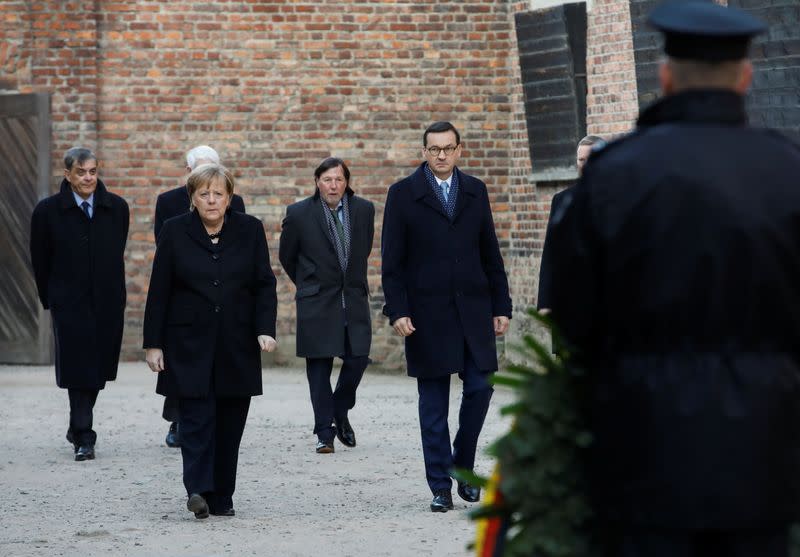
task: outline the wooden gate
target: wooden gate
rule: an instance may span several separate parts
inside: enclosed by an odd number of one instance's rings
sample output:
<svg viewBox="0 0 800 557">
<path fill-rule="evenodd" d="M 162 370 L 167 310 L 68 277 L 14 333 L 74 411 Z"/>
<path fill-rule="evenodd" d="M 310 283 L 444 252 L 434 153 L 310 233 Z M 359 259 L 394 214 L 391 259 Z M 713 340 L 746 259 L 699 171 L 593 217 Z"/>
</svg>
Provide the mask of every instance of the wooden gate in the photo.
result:
<svg viewBox="0 0 800 557">
<path fill-rule="evenodd" d="M 32 212 L 37 202 L 50 194 L 50 99 L 47 93 L 0 95 L 0 363 L 51 364 L 53 358 L 51 325 L 48 313 L 43 310 L 39 302 L 29 255 L 30 225 Z"/>
</svg>

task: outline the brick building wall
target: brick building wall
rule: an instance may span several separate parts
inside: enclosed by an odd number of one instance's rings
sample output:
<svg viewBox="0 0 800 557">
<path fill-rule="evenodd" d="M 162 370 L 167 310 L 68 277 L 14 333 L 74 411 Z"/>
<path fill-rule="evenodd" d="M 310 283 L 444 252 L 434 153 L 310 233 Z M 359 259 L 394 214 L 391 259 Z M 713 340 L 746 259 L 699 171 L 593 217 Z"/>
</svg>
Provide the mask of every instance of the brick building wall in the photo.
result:
<svg viewBox="0 0 800 557">
<path fill-rule="evenodd" d="M 343 157 L 351 167 L 354 189 L 377 204 L 377 227 L 370 273 L 375 336 L 373 359 L 394 368 L 402 365 L 402 346 L 380 313 L 383 301 L 379 285 L 380 222 L 387 187 L 420 163 L 421 133 L 431 120 L 449 119 L 461 129 L 465 143 L 461 167 L 485 180 L 489 188 L 502 249 L 509 250 L 512 190 L 525 179 L 526 140 L 515 110 L 520 95 L 515 70 L 512 4 L 487 0 L 394 2 L 183 1 L 119 0 L 112 2 L 5 2 L 0 5 L 0 34 L 12 39 L 13 52 L 3 51 L 1 82 L 4 89 L 52 92 L 54 179 L 60 174 L 60 153 L 78 142 L 94 148 L 101 160 L 101 179 L 130 203 L 132 219 L 127 250 L 128 299 L 123 358 L 140 358 L 142 314 L 153 253 L 152 218 L 156 194 L 182 183 L 184 151 L 200 142 L 213 145 L 236 174 L 238 188 L 250 212 L 264 221 L 279 289 L 279 339 L 282 359 L 293 356 L 294 290 L 277 261 L 278 236 L 285 206 L 313 193 L 312 170 L 321 159 L 332 154 Z"/>
<path fill-rule="evenodd" d="M 374 324 L 374 361 L 388 368 L 403 366 L 402 345 L 380 313 L 383 301 L 380 285 L 380 227 L 386 189 L 420 162 L 421 133 L 430 121 L 451 119 L 463 132 L 464 147 L 461 168 L 487 181 L 517 316 L 536 301 L 540 255 L 552 196 L 577 178 L 571 169 L 554 174 L 530 157 L 528 129 L 514 18 L 521 12 L 549 9 L 562 3 L 558 0 L 365 1 L 213 0 L 68 0 L 4 0 L 0 6 L 0 91 L 49 91 L 52 96 L 54 188 L 61 176 L 60 154 L 77 143 L 93 147 L 101 158 L 101 178 L 131 204 L 132 223 L 127 250 L 128 300 L 123 358 L 139 359 L 142 315 L 153 254 L 152 219 L 156 194 L 182 183 L 185 150 L 201 142 L 214 145 L 237 176 L 237 186 L 250 212 L 264 221 L 279 289 L 279 364 L 293 358 L 294 290 L 277 261 L 277 245 L 285 206 L 313 193 L 312 170 L 325 155 L 343 156 L 352 169 L 354 190 L 376 203 L 376 237 L 369 273 Z M 640 23 L 653 0 L 594 0 L 587 3 L 586 58 L 586 132 L 611 138 L 632 128 L 641 102 L 652 92 L 651 68 L 658 44 Z M 797 8 L 790 0 L 735 0 L 743 7 L 774 18 L 778 26 L 764 41 L 763 53 L 781 73 L 761 71 L 759 105 L 796 131 L 800 108 L 787 91 L 799 79 Z M 513 342 L 525 330 L 522 319 L 513 320 L 510 337 Z"/>
</svg>

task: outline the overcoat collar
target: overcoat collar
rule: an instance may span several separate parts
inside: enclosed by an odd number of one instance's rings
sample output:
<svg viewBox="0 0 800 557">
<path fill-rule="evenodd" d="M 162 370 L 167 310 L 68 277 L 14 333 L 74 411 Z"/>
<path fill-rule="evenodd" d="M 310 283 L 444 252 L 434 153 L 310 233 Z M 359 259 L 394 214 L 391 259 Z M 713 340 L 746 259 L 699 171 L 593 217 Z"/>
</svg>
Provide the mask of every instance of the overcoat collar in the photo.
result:
<svg viewBox="0 0 800 557">
<path fill-rule="evenodd" d="M 428 182 L 425 172 L 425 168 L 426 162 L 423 162 L 414 173 L 411 177 L 412 196 L 414 200 L 422 202 L 435 210 L 446 219 L 450 220 L 441 203 Z M 470 176 L 465 174 L 455 167 L 453 173 L 458 175 L 458 185 L 459 189 L 452 221 L 455 221 L 463 210 L 466 207 L 471 203 L 471 199 L 478 195 L 478 191 L 473 182 Z"/>
<path fill-rule="evenodd" d="M 208 251 L 223 250 L 231 246 L 240 238 L 241 234 L 242 221 L 229 208 L 226 212 L 223 227 L 223 233 L 219 244 L 215 245 L 210 242 L 207 232 L 196 210 L 190 211 L 189 216 L 185 223 L 187 234 L 197 243 Z"/>
<path fill-rule="evenodd" d="M 667 96 L 654 102 L 641 113 L 637 122 L 638 127 L 654 126 L 659 124 L 683 122 L 688 123 L 716 123 L 726 125 L 744 125 L 748 122 L 744 104 L 744 97 L 730 90 L 716 89 L 698 89 Z"/>
<path fill-rule="evenodd" d="M 324 215 L 320 209 L 319 205 L 325 202 L 321 198 L 318 188 L 316 188 L 315 193 L 311 198 L 312 211 L 314 218 L 319 226 L 324 237 L 328 238 L 328 243 L 334 256 L 337 257 L 336 252 L 336 247 L 332 244 L 332 240 L 327 227 L 328 226 Z M 350 227 L 351 231 L 356 230 L 355 226 L 358 220 L 352 199 L 354 196 L 354 191 L 348 186 L 345 191 L 345 195 L 348 195 L 350 202 L 348 205 L 349 211 Z"/>
<path fill-rule="evenodd" d="M 66 179 L 62 179 L 59 194 L 59 205 L 62 210 L 66 210 L 74 207 L 80 209 L 76 203 L 70 184 Z M 110 208 L 111 204 L 107 190 L 102 181 L 98 179 L 96 189 L 94 193 L 94 206 Z"/>
</svg>

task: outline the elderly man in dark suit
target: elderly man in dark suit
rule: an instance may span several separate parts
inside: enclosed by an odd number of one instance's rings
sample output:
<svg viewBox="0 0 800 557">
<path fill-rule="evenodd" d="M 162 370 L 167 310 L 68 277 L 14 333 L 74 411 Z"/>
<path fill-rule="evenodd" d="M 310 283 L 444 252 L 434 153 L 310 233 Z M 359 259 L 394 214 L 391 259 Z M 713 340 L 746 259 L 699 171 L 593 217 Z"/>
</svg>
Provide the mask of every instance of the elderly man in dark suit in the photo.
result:
<svg viewBox="0 0 800 557">
<path fill-rule="evenodd" d="M 70 422 L 66 439 L 73 444 L 75 461 L 93 460 L 95 456 L 96 433 L 93 429 L 93 409 L 99 392 L 107 382 L 115 379 L 121 346 L 126 298 L 124 254 L 129 224 L 129 207 L 122 198 L 109 192 L 99 179 L 97 157 L 88 149 L 77 147 L 67 151 L 64 158 L 65 170 L 60 192 L 39 202 L 32 215 L 30 253 L 40 300 L 44 308 L 51 311 L 55 343 L 55 366 L 57 386 L 68 389 L 70 404 Z"/>
<path fill-rule="evenodd" d="M 350 186 L 350 171 L 342 159 L 330 157 L 324 160 L 314 171 L 316 189 L 314 195 L 288 207 L 280 240 L 279 258 L 287 274 L 296 286 L 297 328 L 297 356 L 305 357 L 315 424 L 314 432 L 318 437 L 316 453 L 334 453 L 334 435 L 346 446 L 355 447 L 356 439 L 347 414 L 355 405 L 357 388 L 368 364 L 371 340 L 371 322 L 368 299 L 367 263 L 372 248 L 374 231 L 374 207 L 372 203 L 355 195 Z M 343 360 L 335 391 L 331 389 L 330 379 L 334 356 Z"/>
<path fill-rule="evenodd" d="M 189 212 L 190 200 L 186 184 L 170 190 L 159 195 L 156 203 L 154 223 L 154 235 L 157 241 L 164 222 L 170 218 Z M 164 401 L 162 417 L 171 424 L 165 440 L 167 446 L 176 448 L 180 447 L 179 418 L 178 404 L 175 398 L 167 396 Z M 206 145 L 200 145 L 190 150 L 186 155 L 186 172 L 190 173 L 199 166 L 205 164 L 220 164 L 220 158 L 216 150 Z M 231 210 L 245 213 L 245 208 L 243 200 L 238 194 L 234 194 L 231 201 Z"/>
<path fill-rule="evenodd" d="M 418 379 L 419 413 L 427 481 L 434 496 L 430 507 L 435 513 L 453 509 L 450 472 L 455 467 L 472 470 L 478 440 L 493 392 L 488 376 L 498 368 L 495 337 L 506 333 L 512 312 L 507 279 L 496 235 L 486 186 L 482 181 L 459 170 L 456 163 L 461 153 L 460 134 L 450 122 L 436 122 L 423 133 L 423 155 L 425 160 L 413 174 L 390 187 L 386 201 L 382 237 L 382 279 L 385 298 L 384 311 L 398 334 L 404 337 L 408 374 Z M 450 376 L 457 372 L 464 383 L 458 430 L 451 451 L 448 418 Z M 457 492 L 461 498 L 470 502 L 478 501 L 481 493 L 477 487 L 459 481 Z"/>
</svg>

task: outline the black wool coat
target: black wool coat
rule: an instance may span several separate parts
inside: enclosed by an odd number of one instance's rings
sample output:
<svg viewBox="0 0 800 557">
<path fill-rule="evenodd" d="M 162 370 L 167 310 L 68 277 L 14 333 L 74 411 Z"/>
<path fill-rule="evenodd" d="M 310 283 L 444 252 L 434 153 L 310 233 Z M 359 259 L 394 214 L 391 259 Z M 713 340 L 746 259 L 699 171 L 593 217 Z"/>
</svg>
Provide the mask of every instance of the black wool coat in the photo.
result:
<svg viewBox="0 0 800 557">
<path fill-rule="evenodd" d="M 466 344 L 480 370 L 489 371 L 497 370 L 496 344 L 493 326 L 493 316 L 512 316 L 512 307 L 506 274 L 496 235 L 486 186 L 483 182 L 457 169 L 459 188 L 453 220 L 449 219 L 425 176 L 424 163 L 413 174 L 390 187 L 385 206 L 382 236 L 382 281 L 385 299 L 384 313 L 392 323 L 399 317 L 410 317 L 416 331 L 404 340 L 409 375 L 413 377 L 435 377 L 463 371 Z"/>
<path fill-rule="evenodd" d="M 64 179 L 58 193 L 39 202 L 33 212 L 31 223 L 30 254 L 40 301 L 43 307 L 51 312 L 55 344 L 55 368 L 57 385 L 62 388 L 89 389 L 103 389 L 106 382 L 116 378 L 122 339 L 126 298 L 124 255 L 129 225 L 129 208 L 124 199 L 108 191 L 100 179 L 95 190 L 93 218 L 89 219 L 76 203 L 69 183 Z"/>
<path fill-rule="evenodd" d="M 351 249 L 346 273 L 342 271 L 334 246 L 331 241 L 318 192 L 313 196 L 289 206 L 283 222 L 279 253 L 281 264 L 296 287 L 297 330 L 296 334 L 297 356 L 312 358 L 333 357 L 345 355 L 345 321 L 352 355 L 357 356 L 369 356 L 371 341 L 371 318 L 369 306 L 369 288 L 367 279 L 368 259 L 373 246 L 375 208 L 372 203 L 355 195 L 348 189 L 351 231 Z M 345 309 L 342 308 L 342 293 L 344 293 Z"/>
<path fill-rule="evenodd" d="M 590 468 L 596 511 L 604 518 L 665 528 L 706 529 L 752 528 L 789 522 L 800 517 L 800 193 L 800 149 L 778 133 L 747 126 L 743 98 L 733 92 L 695 90 L 667 97 L 642 112 L 635 133 L 593 153 L 560 219 L 552 225 L 553 249 L 552 318 L 576 348 L 590 380 L 590 423 L 596 440 L 586 460 Z"/>
<path fill-rule="evenodd" d="M 186 213 L 190 210 L 190 200 L 187 188 L 185 185 L 167 191 L 159 195 L 156 202 L 154 225 L 154 234 L 157 239 L 164 222 L 170 218 Z M 242 197 L 235 193 L 231 199 L 230 210 L 245 213 L 245 207 Z"/>
<path fill-rule="evenodd" d="M 569 197 L 572 186 L 557 193 L 552 197 L 550 212 L 545 237 L 540 265 L 539 281 L 537 299 L 537 309 L 550 309 L 551 305 L 550 298 L 550 294 L 552 287 L 552 269 L 553 247 L 551 237 L 551 228 L 550 223 L 560 219 L 560 213 L 563 209 L 564 201 Z"/>
<path fill-rule="evenodd" d="M 218 397 L 244 397 L 262 394 L 260 349 L 256 337 L 263 334 L 275 337 L 277 304 L 276 281 L 271 269 L 265 233 L 260 219 L 228 210 L 219 245 L 212 244 L 197 213 L 193 211 L 166 221 L 159 237 L 145 309 L 143 340 L 143 348 L 160 348 L 164 351 L 165 369 L 158 374 L 157 392 L 162 395 L 188 398 L 208 396 L 211 391 Z"/>
</svg>

